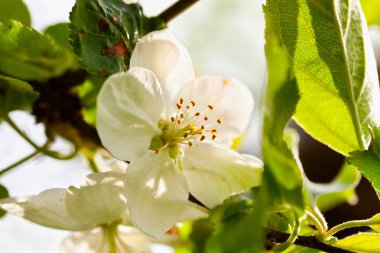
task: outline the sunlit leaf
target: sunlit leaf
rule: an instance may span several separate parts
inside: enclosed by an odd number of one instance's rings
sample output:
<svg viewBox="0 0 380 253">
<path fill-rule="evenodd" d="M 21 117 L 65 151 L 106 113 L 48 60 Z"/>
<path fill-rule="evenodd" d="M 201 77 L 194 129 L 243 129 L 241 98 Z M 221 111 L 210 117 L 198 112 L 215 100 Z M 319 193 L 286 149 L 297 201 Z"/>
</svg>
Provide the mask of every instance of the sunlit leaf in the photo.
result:
<svg viewBox="0 0 380 253">
<path fill-rule="evenodd" d="M 378 155 L 371 151 L 357 151 L 350 154 L 350 157 L 347 158 L 348 163 L 349 163 L 357 167 L 370 182 L 377 191 L 380 191 L 380 158 Z"/>
<path fill-rule="evenodd" d="M 71 61 L 67 52 L 59 46 L 49 37 L 42 35 L 36 31 L 27 27 L 16 21 L 11 21 L 8 23 L 0 23 L 0 73 L 20 79 L 27 80 L 37 80 L 42 81 L 61 74 L 70 67 Z"/>
<path fill-rule="evenodd" d="M 31 20 L 29 12 L 27 7 L 22 0 L 0 0 L 0 22 L 6 22 L 11 19 L 20 21 L 22 23 L 27 26 L 30 26 Z"/>
<path fill-rule="evenodd" d="M 9 193 L 7 189 L 8 188 L 6 188 L 2 185 L 0 183 L 0 199 L 6 198 L 9 197 Z M 4 210 L 0 209 L 0 218 L 4 216 L 7 213 Z"/>
<path fill-rule="evenodd" d="M 38 93 L 34 91 L 32 87 L 27 83 L 23 81 L 0 75 L 0 116 L 6 116 L 10 111 L 17 110 L 30 110 L 33 102 L 38 97 Z"/>
<path fill-rule="evenodd" d="M 144 15 L 141 7 L 137 4 L 127 4 L 120 0 L 78 0 L 75 5 L 70 16 L 72 23 L 71 30 L 72 44 L 75 51 L 81 59 L 84 66 L 90 72 L 105 77 L 117 72 L 124 71 L 128 68 L 131 53 L 138 39 L 151 31 L 162 29 L 166 25 L 156 18 L 148 18 Z"/>
<path fill-rule="evenodd" d="M 380 105 L 380 92 L 375 61 L 365 21 L 358 0 L 321 1 L 317 0 L 290 0 L 288 1 L 275 1 L 272 8 L 273 17 L 280 27 L 278 33 L 286 47 L 287 53 L 291 56 L 294 67 L 294 71 L 301 97 L 296 110 L 295 119 L 310 135 L 346 156 L 351 151 L 367 149 L 370 138 L 369 126 L 379 125 L 380 119 L 380 113 L 377 109 Z"/>
<path fill-rule="evenodd" d="M 336 246 L 359 253 L 380 253 L 380 234 L 370 233 L 359 233 L 345 238 L 336 242 L 335 246 Z"/>
</svg>

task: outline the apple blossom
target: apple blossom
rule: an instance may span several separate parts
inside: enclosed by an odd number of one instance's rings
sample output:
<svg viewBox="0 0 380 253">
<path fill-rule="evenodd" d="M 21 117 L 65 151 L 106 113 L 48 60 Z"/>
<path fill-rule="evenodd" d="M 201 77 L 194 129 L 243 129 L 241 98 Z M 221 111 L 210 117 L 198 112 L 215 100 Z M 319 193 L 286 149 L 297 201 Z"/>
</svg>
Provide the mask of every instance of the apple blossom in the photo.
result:
<svg viewBox="0 0 380 253">
<path fill-rule="evenodd" d="M 106 80 L 98 96 L 97 128 L 103 144 L 117 159 L 130 161 L 126 174 L 126 193 L 129 203 L 128 207 L 132 220 L 136 226 L 149 235 L 158 236 L 170 228 L 178 221 L 186 206 L 190 193 L 208 208 L 213 208 L 230 195 L 244 191 L 261 183 L 262 165 L 261 161 L 253 156 L 240 154 L 229 148 L 234 138 L 241 136 L 248 124 L 253 107 L 253 99 L 251 93 L 242 83 L 235 79 L 215 76 L 196 76 L 189 56 L 186 50 L 167 29 L 150 33 L 141 39 L 132 53 L 129 71 L 112 75 Z"/>
</svg>

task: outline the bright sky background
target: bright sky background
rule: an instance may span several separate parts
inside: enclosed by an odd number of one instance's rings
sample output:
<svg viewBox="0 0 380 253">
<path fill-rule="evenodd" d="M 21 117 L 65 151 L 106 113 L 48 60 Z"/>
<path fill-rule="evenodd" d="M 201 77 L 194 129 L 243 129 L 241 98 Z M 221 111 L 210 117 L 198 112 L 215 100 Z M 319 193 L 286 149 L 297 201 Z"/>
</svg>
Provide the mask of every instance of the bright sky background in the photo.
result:
<svg viewBox="0 0 380 253">
<path fill-rule="evenodd" d="M 169 27 L 187 47 L 200 74 L 216 74 L 235 77 L 244 82 L 253 92 L 256 102 L 256 108 L 258 108 L 262 84 L 264 83 L 265 69 L 263 46 L 264 46 L 264 23 L 261 8 L 262 0 L 206 0 L 198 3 L 185 13 L 170 23 Z M 34 195 L 48 188 L 66 188 L 70 185 L 79 185 L 84 176 L 89 173 L 80 156 L 70 161 L 59 161 L 44 157 L 27 163 L 1 178 L 0 183 L 6 186 L 10 191 L 12 196 L 29 195 Z M 0 248 L 2 253 L 58 253 L 61 240 L 68 232 L 50 229 L 30 223 L 21 219 L 8 215 L 0 221 Z M 74 4 L 75 0 L 24 0 L 30 9 L 33 27 L 40 31 L 50 24 L 67 21 L 71 8 Z M 0 124 L 0 169 L 34 151 L 5 124 Z M 43 125 L 36 126 L 33 118 L 21 112 L 16 112 L 11 115 L 19 125 L 25 131 L 38 143 L 43 144 L 44 140 L 44 134 Z M 175 1 L 163 0 L 158 1 L 142 0 L 141 2 L 147 15 L 155 15 Z M 259 144 L 257 127 L 255 123 L 249 135 L 249 144 L 244 146 L 246 150 L 257 153 Z M 65 145 L 61 143 L 56 146 L 62 150 L 68 149 Z M 252 121 L 259 122 L 257 114 Z"/>
</svg>

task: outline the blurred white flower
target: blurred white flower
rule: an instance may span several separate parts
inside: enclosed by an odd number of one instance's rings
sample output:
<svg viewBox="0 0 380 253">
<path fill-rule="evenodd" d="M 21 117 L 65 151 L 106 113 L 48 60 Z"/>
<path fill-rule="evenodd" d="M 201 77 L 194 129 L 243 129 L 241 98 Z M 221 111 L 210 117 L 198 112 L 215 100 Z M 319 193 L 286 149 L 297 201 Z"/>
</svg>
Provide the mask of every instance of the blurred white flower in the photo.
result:
<svg viewBox="0 0 380 253">
<path fill-rule="evenodd" d="M 150 239 L 134 228 L 130 226 L 131 223 L 127 215 L 127 202 L 124 195 L 124 191 L 123 174 L 114 172 L 105 172 L 88 175 L 86 179 L 79 188 L 72 186 L 67 189 L 52 189 L 44 191 L 37 196 L 22 198 L 10 198 L 1 200 L 0 205 L 1 208 L 12 214 L 44 226 L 64 230 L 75 231 L 63 241 L 61 253 L 108 253 L 112 252 L 123 253 L 145 253 L 150 252 Z"/>
<path fill-rule="evenodd" d="M 212 208 L 232 194 L 246 190 L 261 183 L 262 165 L 260 160 L 252 156 L 242 155 L 229 148 L 233 139 L 243 134 L 248 124 L 253 107 L 253 99 L 249 90 L 238 80 L 215 76 L 196 77 L 192 63 L 187 51 L 167 29 L 148 34 L 139 41 L 132 54 L 129 71 L 113 75 L 106 80 L 98 97 L 97 128 L 103 144 L 117 159 L 131 161 L 126 171 L 128 207 L 132 220 L 136 226 L 149 235 L 157 236 L 169 229 L 183 216 L 190 193 L 207 207 Z"/>
</svg>

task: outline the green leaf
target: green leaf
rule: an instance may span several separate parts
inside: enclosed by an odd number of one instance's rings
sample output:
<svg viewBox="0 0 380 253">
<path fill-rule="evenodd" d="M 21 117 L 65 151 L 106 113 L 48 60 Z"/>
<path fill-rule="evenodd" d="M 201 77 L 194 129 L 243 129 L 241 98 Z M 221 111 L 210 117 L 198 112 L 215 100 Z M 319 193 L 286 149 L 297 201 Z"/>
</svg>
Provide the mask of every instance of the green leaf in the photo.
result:
<svg viewBox="0 0 380 253">
<path fill-rule="evenodd" d="M 27 83 L 23 81 L 0 75 L 0 117 L 6 116 L 10 111 L 17 110 L 30 110 L 33 102 L 38 97 L 38 93 L 34 91 L 32 87 Z"/>
<path fill-rule="evenodd" d="M 70 57 L 66 50 L 63 49 L 55 43 L 50 37 L 42 35 L 36 31 L 27 27 L 16 21 L 10 21 L 9 23 L 5 24 L 0 23 L 0 72 L 18 79 L 43 81 L 49 78 L 60 75 L 70 67 L 71 63 Z"/>
<path fill-rule="evenodd" d="M 284 251 L 282 252 L 285 253 L 322 253 L 321 251 L 314 249 L 304 247 L 296 245 L 293 245 L 291 246 Z"/>
<path fill-rule="evenodd" d="M 4 186 L 0 184 L 0 199 L 1 199 L 9 197 L 9 193 L 7 189 Z M 0 218 L 4 216 L 6 213 L 6 212 L 0 209 Z"/>
<path fill-rule="evenodd" d="M 338 174 L 331 183 L 325 184 L 309 183 L 308 188 L 314 195 L 317 201 L 317 205 L 319 209 L 323 212 L 327 211 L 334 207 L 347 202 L 355 205 L 357 198 L 355 191 L 356 187 L 360 181 L 361 176 L 357 169 L 353 166 L 349 165 L 345 163 Z"/>
<path fill-rule="evenodd" d="M 380 234 L 370 233 L 359 233 L 345 238 L 336 242 L 335 246 L 336 246 L 359 253 L 380 253 Z"/>
<path fill-rule="evenodd" d="M 348 158 L 347 159 L 348 163 L 353 165 L 359 169 L 363 174 L 371 183 L 376 190 L 380 192 L 380 158 L 378 155 L 371 151 L 355 151 L 357 152 L 352 152 Z"/>
<path fill-rule="evenodd" d="M 292 59 L 293 67 L 301 97 L 296 110 L 295 119 L 304 129 L 316 139 L 345 155 L 356 150 L 363 150 L 368 147 L 370 139 L 369 126 L 379 125 L 380 120 L 379 111 L 375 106 L 380 104 L 380 92 L 375 61 L 369 38 L 365 20 L 362 13 L 358 0 L 342 0 L 336 1 L 322 0 L 291 0 L 287 1 L 273 0 L 270 9 L 273 17 L 279 26 L 278 33 Z"/>
<path fill-rule="evenodd" d="M 296 81 L 292 75 L 291 69 L 292 65 L 288 54 L 281 40 L 278 36 L 281 28 L 277 18 L 278 13 L 276 9 L 278 2 L 277 0 L 268 0 L 264 9 L 266 21 L 266 54 L 268 69 L 268 83 L 265 100 L 263 131 L 263 158 L 265 166 L 264 173 L 270 183 L 268 187 L 271 191 L 270 195 L 272 202 L 276 202 L 285 206 L 289 204 L 296 207 L 300 210 L 304 209 L 303 194 L 303 180 L 297 156 L 297 143 L 292 141 L 294 134 L 289 134 L 284 139 L 284 130 L 295 110 L 299 99 L 299 95 Z"/>
<path fill-rule="evenodd" d="M 31 20 L 29 12 L 27 7 L 22 0 L 0 0 L 0 22 L 6 22 L 11 19 L 20 21 L 22 23 L 27 26 L 30 26 L 31 22 Z"/>
<path fill-rule="evenodd" d="M 77 62 L 77 58 L 69 41 L 70 39 L 70 34 L 69 23 L 59 23 L 54 25 L 50 26 L 45 29 L 44 34 L 49 36 L 53 39 L 55 43 L 61 47 L 61 48 L 66 50 L 71 62 L 71 68 L 75 69 L 79 68 L 79 63 Z"/>
<path fill-rule="evenodd" d="M 138 38 L 152 31 L 162 29 L 166 24 L 155 18 L 148 18 L 144 16 L 142 9 L 139 4 L 127 4 L 120 0 L 77 0 L 70 16 L 72 22 L 71 31 L 72 44 L 75 51 L 81 59 L 84 66 L 91 73 L 105 77 L 117 72 L 128 70 L 130 56 Z"/>
<path fill-rule="evenodd" d="M 375 25 L 380 25 L 380 16 L 378 10 L 378 9 L 380 5 L 380 0 L 361 0 L 361 2 L 366 19 L 368 23 L 368 25 L 372 25 L 377 24 Z"/>
<path fill-rule="evenodd" d="M 376 232 L 380 232 L 380 214 L 377 214 L 373 216 L 370 220 L 371 222 L 375 222 L 379 225 L 372 225 L 370 226 L 372 229 L 378 231 Z"/>
</svg>

